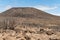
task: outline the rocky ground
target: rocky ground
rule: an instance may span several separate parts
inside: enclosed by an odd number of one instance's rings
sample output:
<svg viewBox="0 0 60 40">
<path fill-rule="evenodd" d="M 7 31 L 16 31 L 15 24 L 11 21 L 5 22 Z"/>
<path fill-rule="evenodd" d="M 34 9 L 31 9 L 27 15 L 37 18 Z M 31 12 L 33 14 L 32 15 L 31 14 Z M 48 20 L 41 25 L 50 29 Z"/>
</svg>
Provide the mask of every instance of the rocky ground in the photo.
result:
<svg viewBox="0 0 60 40">
<path fill-rule="evenodd" d="M 6 30 L 0 29 L 0 40 L 60 40 L 60 32 L 54 31 L 51 29 L 38 27 L 17 27 L 13 30 L 7 29 Z"/>
</svg>

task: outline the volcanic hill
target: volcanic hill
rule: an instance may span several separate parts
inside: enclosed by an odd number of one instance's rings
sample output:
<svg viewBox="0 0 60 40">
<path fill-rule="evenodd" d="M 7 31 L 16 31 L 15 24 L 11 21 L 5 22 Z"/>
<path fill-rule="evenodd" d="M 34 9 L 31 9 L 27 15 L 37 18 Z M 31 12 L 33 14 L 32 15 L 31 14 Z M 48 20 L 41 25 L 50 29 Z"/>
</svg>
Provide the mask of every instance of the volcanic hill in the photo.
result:
<svg viewBox="0 0 60 40">
<path fill-rule="evenodd" d="M 0 40 L 60 40 L 60 17 L 58 16 L 53 15 L 38 9 L 31 7 L 15 7 L 10 9 L 9 9 L 1 13 L 0 14 Z"/>
<path fill-rule="evenodd" d="M 29 7 L 16 7 L 12 8 L 3 12 L 2 12 L 1 16 L 5 16 L 12 17 L 25 17 L 28 18 L 26 17 L 31 18 L 47 18 L 47 19 L 52 17 L 56 17 L 54 15 L 48 14 L 48 13 L 38 9 Z"/>
</svg>

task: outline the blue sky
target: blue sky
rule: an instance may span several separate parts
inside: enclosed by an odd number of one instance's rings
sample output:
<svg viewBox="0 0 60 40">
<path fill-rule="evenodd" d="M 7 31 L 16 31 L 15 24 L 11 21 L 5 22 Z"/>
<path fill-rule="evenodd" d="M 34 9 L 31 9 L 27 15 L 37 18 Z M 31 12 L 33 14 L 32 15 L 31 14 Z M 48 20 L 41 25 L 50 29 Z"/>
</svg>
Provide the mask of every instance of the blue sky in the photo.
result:
<svg viewBox="0 0 60 40">
<path fill-rule="evenodd" d="M 9 9 L 9 8 L 16 7 L 32 7 L 36 8 L 40 10 L 42 10 L 51 14 L 60 16 L 60 0 L 0 0 L 0 12 L 2 12 Z"/>
</svg>

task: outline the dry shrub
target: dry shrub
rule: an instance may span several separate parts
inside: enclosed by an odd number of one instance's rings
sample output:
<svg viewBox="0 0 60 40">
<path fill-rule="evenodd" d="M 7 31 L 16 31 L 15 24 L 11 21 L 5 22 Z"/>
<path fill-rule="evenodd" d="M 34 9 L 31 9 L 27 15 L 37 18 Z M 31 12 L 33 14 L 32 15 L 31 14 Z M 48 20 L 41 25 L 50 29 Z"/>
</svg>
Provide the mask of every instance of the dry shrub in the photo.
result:
<svg viewBox="0 0 60 40">
<path fill-rule="evenodd" d="M 1 24 L 0 28 L 5 29 L 9 29 L 14 30 L 14 25 L 16 24 L 16 20 L 12 18 L 6 18 L 2 20 L 0 26 Z"/>
<path fill-rule="evenodd" d="M 55 33 L 51 31 L 46 31 L 46 32 L 47 35 L 51 35 Z"/>
<path fill-rule="evenodd" d="M 36 32 L 39 34 L 47 32 L 43 29 L 40 29 L 40 30 Z"/>
<path fill-rule="evenodd" d="M 54 38 L 49 38 L 49 40 L 60 40 L 60 39 Z"/>
<path fill-rule="evenodd" d="M 23 37 L 27 40 L 31 40 L 31 38 L 27 36 Z"/>
</svg>

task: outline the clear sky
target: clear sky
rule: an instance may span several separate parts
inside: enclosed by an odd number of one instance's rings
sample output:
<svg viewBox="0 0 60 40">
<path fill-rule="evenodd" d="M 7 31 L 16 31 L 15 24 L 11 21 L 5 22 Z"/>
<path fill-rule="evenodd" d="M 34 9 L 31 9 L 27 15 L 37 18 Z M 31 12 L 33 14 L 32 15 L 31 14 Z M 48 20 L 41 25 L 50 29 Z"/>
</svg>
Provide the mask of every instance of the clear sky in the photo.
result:
<svg viewBox="0 0 60 40">
<path fill-rule="evenodd" d="M 2 12 L 10 8 L 15 7 L 34 7 L 41 10 L 45 11 L 51 14 L 60 16 L 60 0 L 0 0 L 0 12 Z"/>
</svg>

